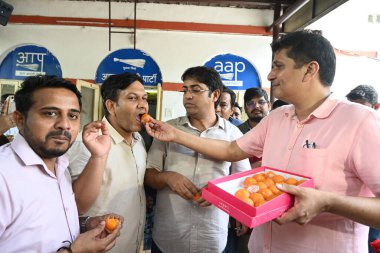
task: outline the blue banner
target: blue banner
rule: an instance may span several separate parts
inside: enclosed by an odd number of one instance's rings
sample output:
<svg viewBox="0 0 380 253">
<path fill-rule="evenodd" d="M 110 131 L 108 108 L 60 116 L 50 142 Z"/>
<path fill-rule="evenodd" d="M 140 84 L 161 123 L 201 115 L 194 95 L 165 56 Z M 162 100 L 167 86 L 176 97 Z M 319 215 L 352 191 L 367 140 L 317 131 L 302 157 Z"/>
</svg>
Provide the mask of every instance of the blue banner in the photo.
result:
<svg viewBox="0 0 380 253">
<path fill-rule="evenodd" d="M 144 85 L 149 86 L 157 86 L 158 84 L 162 84 L 162 76 L 159 67 L 155 61 L 146 53 L 140 50 L 136 49 L 121 49 L 111 53 L 105 58 L 102 61 L 98 67 L 96 73 L 96 77 L 95 79 L 96 83 L 103 83 L 108 76 L 121 73 L 128 72 L 137 74 L 144 80 Z"/>
<path fill-rule="evenodd" d="M 236 55 L 230 54 L 222 54 L 214 57 L 205 63 L 204 66 L 213 68 L 218 71 L 224 84 L 233 90 L 245 90 L 249 88 L 261 88 L 261 83 L 260 78 L 254 66 L 246 59 L 242 57 Z"/>
<path fill-rule="evenodd" d="M 60 64 L 56 57 L 47 49 L 41 46 L 30 44 L 25 44 L 27 45 L 22 45 L 10 50 L 6 55 L 0 65 L 0 78 L 5 79 L 24 80 L 27 76 L 44 75 L 55 75 L 62 78 L 62 72 Z"/>
</svg>

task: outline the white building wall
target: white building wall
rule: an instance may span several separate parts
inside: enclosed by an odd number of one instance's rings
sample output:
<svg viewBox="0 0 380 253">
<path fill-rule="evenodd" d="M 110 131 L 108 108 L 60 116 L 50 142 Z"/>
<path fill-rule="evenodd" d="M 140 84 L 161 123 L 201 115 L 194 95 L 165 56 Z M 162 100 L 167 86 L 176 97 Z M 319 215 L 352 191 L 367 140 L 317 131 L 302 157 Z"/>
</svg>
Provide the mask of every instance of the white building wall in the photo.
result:
<svg viewBox="0 0 380 253">
<path fill-rule="evenodd" d="M 271 64 L 270 36 L 261 36 L 219 33 L 179 31 L 151 30 L 138 29 L 136 48 L 145 51 L 154 58 L 161 70 L 164 82 L 172 82 L 179 83 L 181 75 L 185 69 L 192 66 L 201 65 L 216 54 L 231 53 L 247 58 L 256 68 L 260 76 L 263 87 L 270 87 L 269 81 L 265 80 Z M 64 77 L 83 79 L 94 79 L 97 67 L 101 61 L 108 53 L 108 28 L 93 27 L 9 24 L 4 27 L 0 27 L 0 56 L 16 45 L 27 43 L 33 43 L 41 45 L 49 49 L 60 61 Z M 137 20 L 192 22 L 218 24 L 268 26 L 272 21 L 273 11 L 250 10 L 233 8 L 204 7 L 185 5 L 144 4 L 140 2 L 137 6 Z M 379 39 L 380 29 L 375 25 L 361 29 L 363 33 L 355 34 L 365 24 L 365 16 L 355 15 L 347 7 L 352 6 L 355 10 L 362 4 L 361 0 L 351 0 L 310 27 L 314 29 L 322 29 L 324 34 L 332 43 L 334 47 L 344 50 L 380 51 L 379 47 L 380 43 Z M 108 18 L 108 2 L 71 1 L 61 0 L 5 0 L 14 6 L 13 15 L 36 15 L 57 17 Z M 332 90 L 337 94 L 343 97 L 355 86 L 362 83 L 373 84 L 380 93 L 380 79 L 378 73 L 379 65 L 378 61 L 365 58 L 342 56 L 337 56 L 337 71 L 335 81 Z M 133 19 L 133 4 L 112 2 L 112 19 Z M 112 51 L 122 48 L 133 48 L 133 40 L 131 35 L 123 34 L 112 34 Z M 379 0 L 365 0 L 373 3 Z M 374 13 L 378 10 L 373 6 Z"/>
<path fill-rule="evenodd" d="M 180 82 L 180 76 L 186 68 L 198 65 L 203 65 L 205 61 L 218 54 L 225 53 L 233 53 L 246 58 L 252 62 L 257 69 L 264 86 L 269 87 L 266 76 L 270 68 L 271 52 L 269 45 L 272 39 L 270 36 L 258 36 L 248 35 L 179 31 L 148 30 L 137 29 L 136 48 L 145 51 L 156 61 L 161 70 L 164 82 Z M 109 54 L 108 47 L 108 28 L 91 27 L 15 24 L 10 23 L 0 29 L 0 54 L 16 45 L 24 43 L 33 43 L 41 45 L 49 49 L 60 61 L 64 77 L 88 79 L 94 79 L 96 70 L 101 60 Z M 248 25 L 264 26 L 271 23 L 272 11 L 244 10 L 245 9 L 188 6 L 153 4 L 137 4 L 137 19 L 142 20 L 193 22 L 219 24 Z M 6 0 L 15 7 L 12 15 L 33 15 L 69 17 L 102 18 L 108 18 L 108 2 L 101 2 L 37 0 Z M 133 18 L 133 4 L 125 3 L 112 3 L 112 19 Z M 126 34 L 112 34 L 112 51 L 123 48 L 133 48 L 133 36 Z"/>
</svg>

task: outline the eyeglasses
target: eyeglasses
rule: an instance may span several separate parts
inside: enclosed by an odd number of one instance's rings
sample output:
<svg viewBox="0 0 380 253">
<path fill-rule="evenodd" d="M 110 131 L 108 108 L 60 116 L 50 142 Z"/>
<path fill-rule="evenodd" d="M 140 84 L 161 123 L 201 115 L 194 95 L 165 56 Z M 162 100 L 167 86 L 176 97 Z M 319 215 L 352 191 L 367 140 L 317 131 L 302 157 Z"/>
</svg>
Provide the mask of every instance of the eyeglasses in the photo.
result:
<svg viewBox="0 0 380 253">
<path fill-rule="evenodd" d="M 250 101 L 246 103 L 246 106 L 250 108 L 256 108 L 256 104 L 259 104 L 257 105 L 262 106 L 266 104 L 268 102 L 265 100 L 258 100 L 257 102 L 253 101 Z"/>
<path fill-rule="evenodd" d="M 188 91 L 191 94 L 195 94 L 195 95 L 200 93 L 203 92 L 208 91 L 210 90 L 195 88 L 191 88 L 193 89 L 183 89 L 178 92 L 180 92 L 186 94 Z"/>
</svg>

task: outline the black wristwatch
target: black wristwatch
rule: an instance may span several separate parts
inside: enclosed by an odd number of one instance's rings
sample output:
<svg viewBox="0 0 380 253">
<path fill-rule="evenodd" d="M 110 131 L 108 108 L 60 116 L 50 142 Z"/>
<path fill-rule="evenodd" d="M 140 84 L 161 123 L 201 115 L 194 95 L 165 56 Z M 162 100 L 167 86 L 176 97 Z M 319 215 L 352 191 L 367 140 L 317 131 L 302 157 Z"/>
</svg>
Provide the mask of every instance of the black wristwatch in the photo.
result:
<svg viewBox="0 0 380 253">
<path fill-rule="evenodd" d="M 87 226 L 86 228 L 87 223 L 90 218 L 90 216 L 81 216 L 80 218 L 79 216 L 80 229 L 80 233 L 83 233 L 87 231 Z"/>
</svg>

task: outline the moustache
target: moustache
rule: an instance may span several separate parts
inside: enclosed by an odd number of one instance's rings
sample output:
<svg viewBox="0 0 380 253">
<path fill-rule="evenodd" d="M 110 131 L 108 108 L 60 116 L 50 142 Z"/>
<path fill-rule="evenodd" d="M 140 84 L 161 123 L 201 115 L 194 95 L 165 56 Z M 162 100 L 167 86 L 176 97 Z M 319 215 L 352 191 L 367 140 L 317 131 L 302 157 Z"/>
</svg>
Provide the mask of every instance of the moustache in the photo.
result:
<svg viewBox="0 0 380 253">
<path fill-rule="evenodd" d="M 252 113 L 263 113 L 263 111 L 259 109 L 255 109 L 250 112 Z"/>
<path fill-rule="evenodd" d="M 62 135 L 69 139 L 71 141 L 72 136 L 70 132 L 63 130 L 61 131 L 57 131 L 49 132 L 46 137 L 47 138 L 51 137 L 60 136 Z"/>
</svg>

